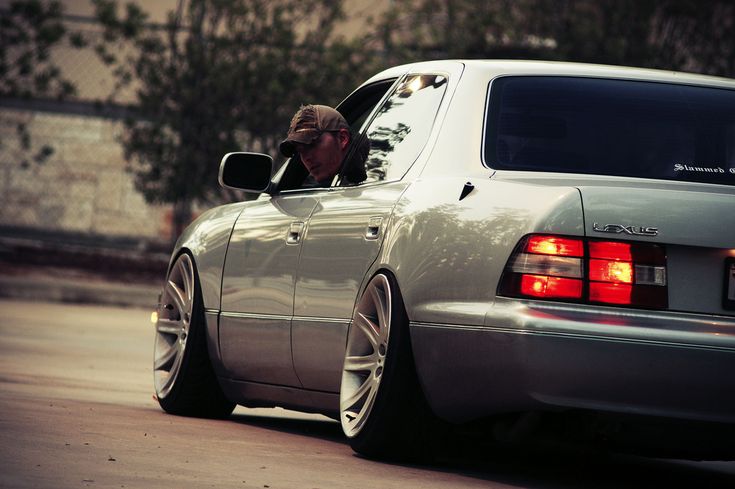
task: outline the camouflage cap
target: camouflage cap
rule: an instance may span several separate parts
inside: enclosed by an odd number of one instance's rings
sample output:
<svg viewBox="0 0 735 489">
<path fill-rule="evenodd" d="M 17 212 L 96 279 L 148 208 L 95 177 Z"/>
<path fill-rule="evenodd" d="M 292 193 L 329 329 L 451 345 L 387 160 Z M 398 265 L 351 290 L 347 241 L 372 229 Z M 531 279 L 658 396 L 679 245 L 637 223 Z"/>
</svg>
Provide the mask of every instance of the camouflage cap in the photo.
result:
<svg viewBox="0 0 735 489">
<path fill-rule="evenodd" d="M 306 105 L 301 107 L 294 116 L 291 121 L 286 139 L 280 143 L 279 148 L 280 152 L 285 156 L 290 157 L 295 154 L 295 148 L 294 143 L 309 144 L 316 140 L 323 132 L 328 132 L 337 131 L 341 129 L 350 129 L 343 116 L 336 109 L 323 105 Z"/>
</svg>

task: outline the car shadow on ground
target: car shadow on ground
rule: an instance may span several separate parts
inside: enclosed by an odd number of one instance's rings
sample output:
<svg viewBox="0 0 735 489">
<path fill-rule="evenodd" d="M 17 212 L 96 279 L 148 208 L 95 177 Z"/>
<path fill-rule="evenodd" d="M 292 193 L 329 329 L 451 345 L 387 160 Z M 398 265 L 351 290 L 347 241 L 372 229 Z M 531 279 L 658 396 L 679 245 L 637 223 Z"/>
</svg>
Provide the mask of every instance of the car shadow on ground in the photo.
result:
<svg viewBox="0 0 735 489">
<path fill-rule="evenodd" d="M 280 432 L 313 437 L 332 442 L 347 444 L 339 423 L 324 416 L 295 413 L 277 408 L 273 409 L 260 408 L 252 410 L 258 414 L 244 414 L 237 411 L 230 416 L 229 420 L 239 423 L 255 426 Z"/>
<path fill-rule="evenodd" d="M 433 459 L 424 463 L 404 463 L 387 461 L 383 463 L 442 473 L 452 473 L 485 481 L 524 487 L 552 489 L 560 488 L 571 489 L 649 488 L 656 487 L 679 488 L 705 487 L 711 489 L 735 487 L 735 462 L 697 462 L 648 458 L 593 449 L 586 446 L 550 441 L 526 443 L 518 445 L 492 443 L 459 433 L 449 433 L 439 446 Z M 345 452 L 359 458 L 357 454 L 352 454 L 338 422 L 323 417 L 289 418 L 268 414 L 266 409 L 263 414 L 232 414 L 230 421 L 279 432 L 312 437 L 344 445 Z"/>
<path fill-rule="evenodd" d="M 598 489 L 617 488 L 650 488 L 654 487 L 681 488 L 703 487 L 712 488 L 735 488 L 735 466 L 731 463 L 703 463 L 675 460 L 655 459 L 591 449 L 587 447 L 551 442 L 521 445 L 501 445 L 460 439 L 455 441 L 464 444 L 447 449 L 434 467 L 459 472 L 467 476 L 526 487 L 560 488 L 571 489 L 594 488 Z"/>
</svg>

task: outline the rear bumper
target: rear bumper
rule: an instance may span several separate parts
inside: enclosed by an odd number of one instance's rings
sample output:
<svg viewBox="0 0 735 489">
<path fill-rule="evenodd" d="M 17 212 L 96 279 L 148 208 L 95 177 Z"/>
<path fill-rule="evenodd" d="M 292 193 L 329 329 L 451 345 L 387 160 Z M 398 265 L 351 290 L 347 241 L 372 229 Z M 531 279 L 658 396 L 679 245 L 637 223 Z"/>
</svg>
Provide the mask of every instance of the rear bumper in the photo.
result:
<svg viewBox="0 0 735 489">
<path fill-rule="evenodd" d="M 735 424 L 735 318 L 672 313 L 650 313 L 642 311 L 529 302 L 500 299 L 489 310 L 482 326 L 412 322 L 410 326 L 417 371 L 429 404 L 437 415 L 449 421 L 461 422 L 501 413 L 534 410 L 577 409 Z"/>
</svg>

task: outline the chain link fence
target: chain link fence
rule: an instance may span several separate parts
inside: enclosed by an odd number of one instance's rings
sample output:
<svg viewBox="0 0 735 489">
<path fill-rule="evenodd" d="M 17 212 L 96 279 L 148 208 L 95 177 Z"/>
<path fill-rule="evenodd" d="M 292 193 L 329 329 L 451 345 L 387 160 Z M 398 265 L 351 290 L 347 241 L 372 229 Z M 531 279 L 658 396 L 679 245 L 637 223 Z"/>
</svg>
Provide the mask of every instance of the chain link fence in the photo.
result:
<svg viewBox="0 0 735 489">
<path fill-rule="evenodd" d="M 125 169 L 126 164 L 118 137 L 123 127 L 121 120 L 100 114 L 98 101 L 105 99 L 114 87 L 114 80 L 109 69 L 96 57 L 93 47 L 100 30 L 90 22 L 71 21 L 67 28 L 80 32 L 89 42 L 82 50 L 66 46 L 55 49 L 52 56 L 64 75 L 77 85 L 78 94 L 71 100 L 63 103 L 44 103 L 37 101 L 3 101 L 0 109 L 0 235 L 48 232 L 48 233 L 136 239 L 165 242 L 170 239 L 171 206 L 155 206 L 147 204 L 133 186 L 133 177 Z M 31 157 L 47 147 L 53 152 L 40 164 Z M 18 125 L 24 125 L 29 136 L 30 149 L 22 140 Z M 131 90 L 121 94 L 117 101 L 128 102 L 133 98 Z"/>
<path fill-rule="evenodd" d="M 116 139 L 117 132 L 121 130 L 121 123 L 113 120 L 81 115 L 3 109 L 0 133 L 3 144 L 0 150 L 0 170 L 2 177 L 0 192 L 3 196 L 3 204 L 0 208 L 0 225 L 11 227 L 27 227 L 47 230 L 118 236 L 136 236 L 155 239 L 165 236 L 165 222 L 166 208 L 146 204 L 141 195 L 133 188 L 132 177 L 126 172 L 122 149 Z M 25 123 L 31 138 L 31 154 L 46 145 L 54 149 L 51 155 L 44 163 L 28 162 L 24 155 L 26 151 L 16 136 L 18 123 Z"/>
</svg>

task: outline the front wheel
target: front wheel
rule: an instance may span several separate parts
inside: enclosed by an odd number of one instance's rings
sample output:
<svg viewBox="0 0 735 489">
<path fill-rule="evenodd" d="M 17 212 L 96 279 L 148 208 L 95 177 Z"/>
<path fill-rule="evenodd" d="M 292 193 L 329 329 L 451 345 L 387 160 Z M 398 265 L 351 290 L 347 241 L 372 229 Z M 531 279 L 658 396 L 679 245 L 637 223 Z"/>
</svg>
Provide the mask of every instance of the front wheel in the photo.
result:
<svg viewBox="0 0 735 489">
<path fill-rule="evenodd" d="M 393 278 L 381 273 L 372 278 L 368 284 L 357 306 L 349 329 L 340 392 L 340 418 L 343 431 L 349 439 L 351 447 L 358 453 L 369 457 L 405 460 L 424 459 L 431 455 L 432 429 L 436 423 L 427 405 L 417 379 L 408 331 L 408 323 L 401 296 Z"/>
<path fill-rule="evenodd" d="M 193 261 L 187 253 L 181 253 L 173 265 L 166 280 L 159 307 L 154 346 L 154 387 L 159 404 L 168 413 L 180 415 L 213 418 L 227 417 L 236 405 L 226 399 L 218 383 L 210 361 L 207 349 L 206 327 L 200 287 Z"/>
</svg>

